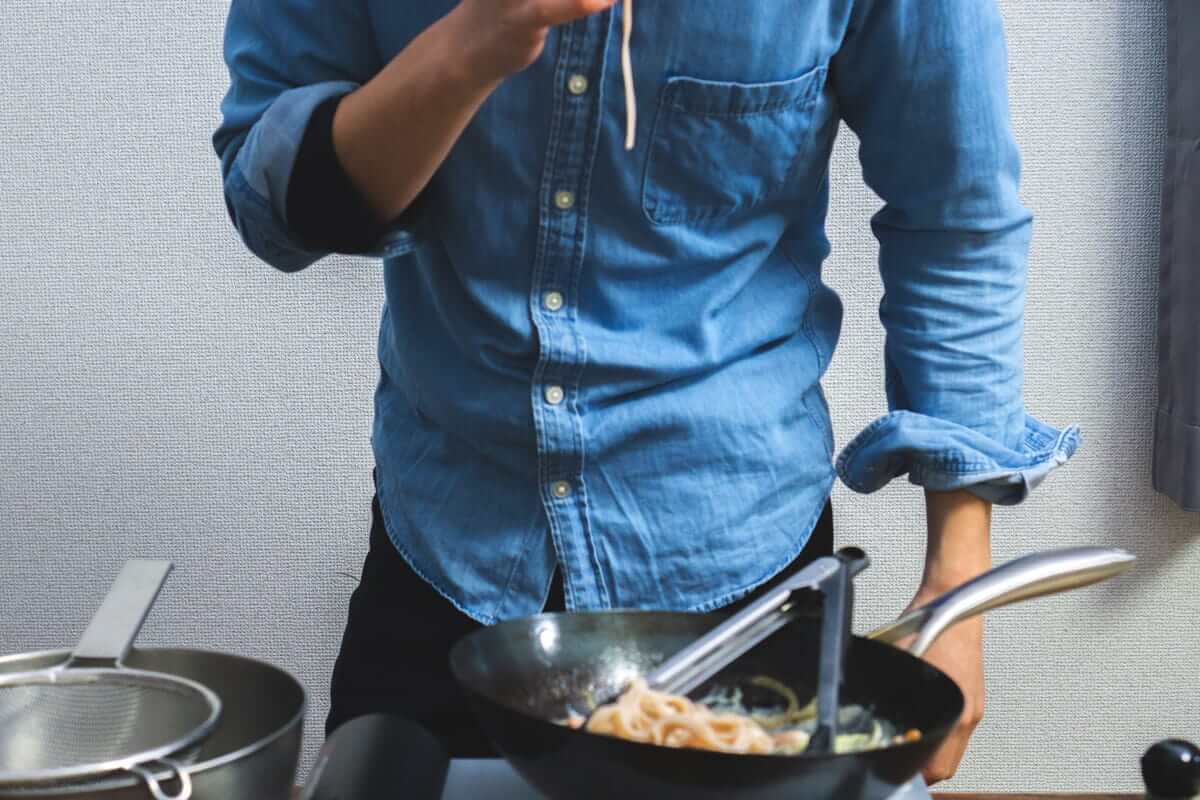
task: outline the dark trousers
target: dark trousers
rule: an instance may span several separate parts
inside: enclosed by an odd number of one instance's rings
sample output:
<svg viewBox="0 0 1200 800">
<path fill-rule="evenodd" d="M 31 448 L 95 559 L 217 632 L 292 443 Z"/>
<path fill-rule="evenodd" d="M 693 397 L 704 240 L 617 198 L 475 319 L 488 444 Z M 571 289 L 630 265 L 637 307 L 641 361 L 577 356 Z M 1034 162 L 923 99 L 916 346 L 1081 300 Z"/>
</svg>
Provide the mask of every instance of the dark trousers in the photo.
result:
<svg viewBox="0 0 1200 800">
<path fill-rule="evenodd" d="M 347 624 L 331 680 L 331 708 L 326 724 L 327 736 L 346 721 L 365 714 L 385 712 L 415 720 L 441 738 L 453 757 L 488 757 L 496 754 L 482 733 L 448 667 L 448 653 L 458 639 L 482 627 L 456 609 L 408 566 L 388 539 L 377 498 L 372 502 L 373 516 L 369 552 L 364 563 L 361 582 L 351 597 Z M 763 594 L 788 575 L 824 555 L 833 553 L 832 509 L 827 505 L 805 549 L 781 574 L 729 608 L 739 608 Z M 545 611 L 564 610 L 562 579 L 556 575 Z"/>
</svg>

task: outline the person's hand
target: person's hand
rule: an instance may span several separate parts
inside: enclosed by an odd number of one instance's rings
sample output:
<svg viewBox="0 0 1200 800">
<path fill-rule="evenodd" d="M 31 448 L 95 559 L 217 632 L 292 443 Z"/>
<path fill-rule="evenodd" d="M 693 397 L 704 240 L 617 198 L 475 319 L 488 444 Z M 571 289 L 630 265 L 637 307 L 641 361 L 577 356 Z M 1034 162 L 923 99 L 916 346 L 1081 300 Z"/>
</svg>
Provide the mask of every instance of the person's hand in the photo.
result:
<svg viewBox="0 0 1200 800">
<path fill-rule="evenodd" d="M 956 682 L 962 691 L 965 699 L 964 711 L 953 730 L 923 769 L 923 775 L 927 783 L 931 784 L 952 778 L 962 760 L 970 738 L 983 717 L 985 701 L 983 642 L 983 617 L 976 617 L 957 624 L 945 631 L 923 655 L 923 659 L 943 671 Z M 925 604 L 942 592 L 922 588 L 918 593 L 906 611 Z M 911 639 L 901 643 L 906 646 Z"/>
<path fill-rule="evenodd" d="M 453 12 L 461 34 L 459 38 L 463 46 L 463 56 L 483 81 L 498 81 L 531 65 L 541 55 L 549 29 L 610 8 L 617 0 L 462 0 Z"/>
</svg>

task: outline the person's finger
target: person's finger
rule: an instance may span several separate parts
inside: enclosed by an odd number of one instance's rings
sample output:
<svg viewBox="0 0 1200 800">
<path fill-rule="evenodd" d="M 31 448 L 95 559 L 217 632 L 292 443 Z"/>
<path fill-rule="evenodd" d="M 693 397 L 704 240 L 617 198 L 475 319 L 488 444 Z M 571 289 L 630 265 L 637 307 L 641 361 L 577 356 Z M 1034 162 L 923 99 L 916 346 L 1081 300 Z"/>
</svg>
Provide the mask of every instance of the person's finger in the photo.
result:
<svg viewBox="0 0 1200 800">
<path fill-rule="evenodd" d="M 606 10 L 615 4 L 618 0 L 530 0 L 529 11 L 531 15 L 531 22 L 538 27 L 547 27 L 564 24 Z"/>
<path fill-rule="evenodd" d="M 975 708 L 973 703 L 969 703 L 955 728 L 924 767 L 922 772 L 927 784 L 931 785 L 952 778 L 962 761 L 971 737 L 982 718 L 982 709 Z"/>
<path fill-rule="evenodd" d="M 931 786 L 953 777 L 965 751 L 967 740 L 955 733 L 949 737 L 930 760 L 924 766 L 922 774 L 927 784 Z"/>
<path fill-rule="evenodd" d="M 971 621 L 956 626 L 947 632 L 924 653 L 923 658 L 953 679 L 962 691 L 964 701 L 963 712 L 947 738 L 924 766 L 923 773 L 927 783 L 933 784 L 953 777 L 965 755 L 972 735 L 981 721 L 986 701 L 986 695 L 983 670 L 982 623 Z"/>
</svg>

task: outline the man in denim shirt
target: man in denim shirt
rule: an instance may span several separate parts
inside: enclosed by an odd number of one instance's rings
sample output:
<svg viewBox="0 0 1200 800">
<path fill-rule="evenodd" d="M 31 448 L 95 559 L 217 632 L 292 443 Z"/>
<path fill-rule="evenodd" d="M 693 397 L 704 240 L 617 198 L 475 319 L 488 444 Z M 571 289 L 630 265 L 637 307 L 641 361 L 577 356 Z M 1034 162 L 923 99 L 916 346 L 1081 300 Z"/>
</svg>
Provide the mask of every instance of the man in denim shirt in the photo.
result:
<svg viewBox="0 0 1200 800">
<path fill-rule="evenodd" d="M 1075 429 L 1056 430 L 1028 417 L 1023 406 L 1021 334 L 1030 216 L 1018 201 L 1019 158 L 1008 124 L 1003 28 L 994 0 L 645 0 L 616 6 L 608 0 L 232 0 L 225 45 L 232 81 L 216 136 L 229 212 L 248 248 L 281 271 L 298 271 L 333 251 L 382 257 L 385 289 L 373 434 L 377 489 L 371 545 L 335 669 L 328 731 L 355 715 L 383 709 L 417 718 L 464 756 L 487 751 L 445 667 L 455 639 L 481 624 L 552 608 L 644 607 L 705 610 L 739 603 L 833 546 L 828 498 L 835 477 L 866 493 L 903 474 L 926 491 L 929 549 L 915 604 L 988 568 L 990 504 L 1016 504 L 1078 445 Z M 873 220 L 884 287 L 888 413 L 836 454 L 820 382 L 840 333 L 841 303 L 821 279 L 830 151 L 842 120 L 859 135 L 864 178 L 885 204 Z M 977 620 L 953 628 L 927 655 L 964 688 L 968 709 L 958 729 L 925 772 L 932 781 L 952 774 L 983 709 L 982 624 Z M 636 15 L 627 69 L 621 46 Z"/>
</svg>

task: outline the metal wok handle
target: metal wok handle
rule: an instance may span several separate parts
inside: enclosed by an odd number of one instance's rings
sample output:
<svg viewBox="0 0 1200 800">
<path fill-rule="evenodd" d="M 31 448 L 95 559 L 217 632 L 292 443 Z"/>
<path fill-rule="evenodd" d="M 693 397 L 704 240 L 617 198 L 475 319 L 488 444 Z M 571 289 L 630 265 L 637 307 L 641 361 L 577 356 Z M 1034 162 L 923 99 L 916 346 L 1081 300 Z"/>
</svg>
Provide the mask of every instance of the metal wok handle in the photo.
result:
<svg viewBox="0 0 1200 800">
<path fill-rule="evenodd" d="M 907 650 L 920 657 L 946 629 L 958 622 L 1001 606 L 1082 587 L 1108 579 L 1129 569 L 1137 557 L 1119 548 L 1094 547 L 1076 547 L 1031 554 L 1003 564 L 942 595 L 934 600 L 869 633 L 866 637 L 892 644 L 915 632 L 916 638 Z"/>
</svg>

